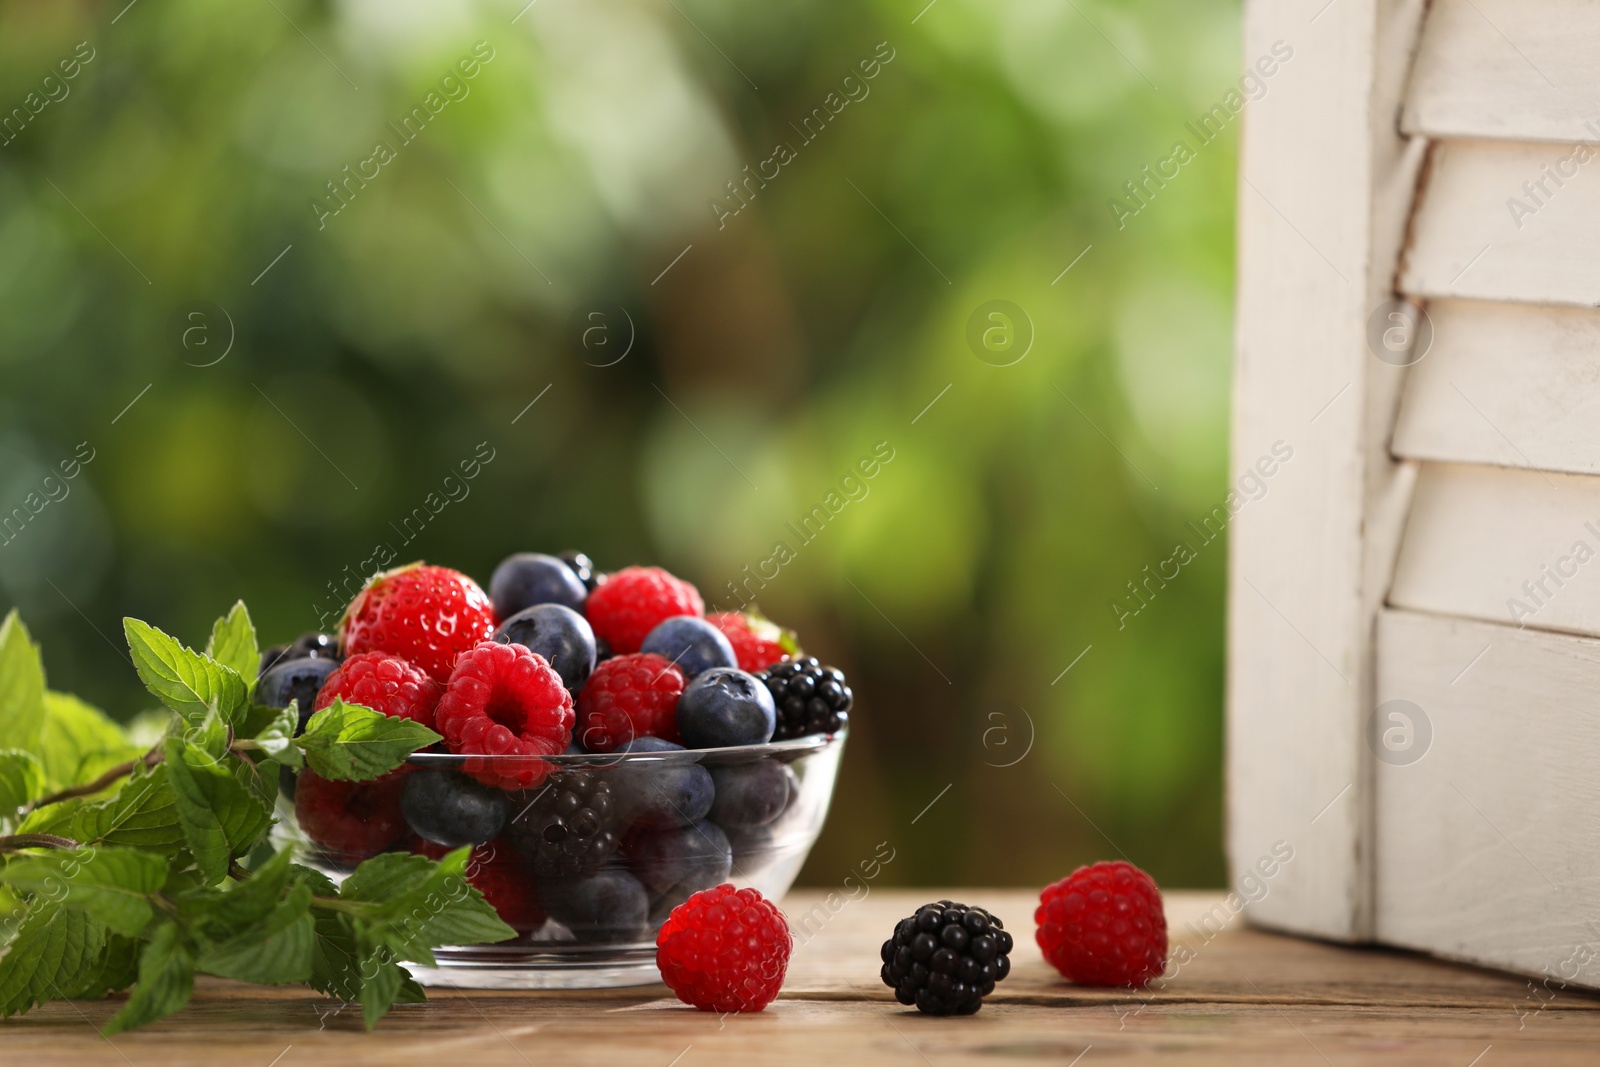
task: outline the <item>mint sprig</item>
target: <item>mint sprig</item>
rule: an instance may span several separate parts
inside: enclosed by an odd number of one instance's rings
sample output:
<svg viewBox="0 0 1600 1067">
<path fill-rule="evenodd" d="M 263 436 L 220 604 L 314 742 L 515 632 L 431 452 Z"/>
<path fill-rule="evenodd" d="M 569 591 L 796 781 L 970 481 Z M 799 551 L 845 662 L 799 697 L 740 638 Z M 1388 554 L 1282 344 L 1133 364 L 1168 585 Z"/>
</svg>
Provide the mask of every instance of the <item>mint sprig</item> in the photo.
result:
<svg viewBox="0 0 1600 1067">
<path fill-rule="evenodd" d="M 187 1005 L 197 973 L 265 984 L 299 983 L 360 1005 L 369 1029 L 392 1007 L 426 998 L 402 963 L 432 964 L 441 945 L 503 940 L 515 935 L 466 878 L 467 848 L 435 861 L 412 854 L 384 854 L 362 863 L 340 886 L 281 849 L 247 870 L 274 823 L 279 765 L 307 766 L 326 778 L 363 782 L 396 770 L 413 751 L 440 740 L 429 728 L 337 700 L 314 715 L 298 737 L 296 708 L 268 709 L 251 702 L 259 653 L 254 625 L 241 602 L 216 622 L 203 653 L 138 620 L 124 620 L 130 651 L 140 679 L 171 713 L 164 735 L 150 748 L 151 731 L 138 746 L 110 717 L 69 695 L 48 690 L 38 650 L 14 611 L 0 626 L 0 888 L 0 1017 L 18 1014 L 48 1000 L 128 992 L 127 1001 L 105 1027 L 109 1035 L 168 1016 Z"/>
</svg>

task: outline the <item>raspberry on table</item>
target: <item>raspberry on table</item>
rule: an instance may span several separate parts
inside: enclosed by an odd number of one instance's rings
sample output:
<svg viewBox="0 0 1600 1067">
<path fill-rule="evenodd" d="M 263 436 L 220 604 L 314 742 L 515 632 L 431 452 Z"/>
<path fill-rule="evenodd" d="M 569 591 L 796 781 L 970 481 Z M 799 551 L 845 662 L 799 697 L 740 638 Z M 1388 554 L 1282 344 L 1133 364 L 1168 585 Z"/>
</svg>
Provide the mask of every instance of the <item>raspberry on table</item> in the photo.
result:
<svg viewBox="0 0 1600 1067">
<path fill-rule="evenodd" d="M 729 883 L 694 893 L 673 910 L 657 934 L 657 963 L 664 981 L 682 1001 L 704 1011 L 731 1012 L 761 1011 L 776 997 L 782 985 L 793 946 L 788 923 L 781 911 L 753 888 L 736 889 Z"/>
<path fill-rule="evenodd" d="M 634 653 L 614 657 L 598 664 L 578 696 L 578 739 L 585 749 L 594 752 L 610 752 L 638 737 L 651 736 L 677 743 L 676 707 L 687 682 L 685 674 L 666 658 L 650 653 Z"/>
<path fill-rule="evenodd" d="M 795 647 L 792 635 L 759 615 L 739 612 L 720 612 L 707 615 L 707 620 L 728 638 L 735 652 L 738 668 L 752 674 L 758 673 L 787 658 Z"/>
<path fill-rule="evenodd" d="M 530 788 L 542 782 L 552 766 L 537 757 L 562 753 L 571 739 L 574 716 L 572 699 L 557 672 L 540 656 L 523 646 L 485 640 L 461 655 L 435 711 L 435 725 L 451 752 L 472 757 L 464 761 L 464 770 L 483 783 L 509 790 Z"/>
<path fill-rule="evenodd" d="M 853 704 L 853 693 L 839 668 L 824 667 L 814 656 L 777 663 L 757 676 L 773 695 L 778 721 L 772 740 L 787 740 L 811 734 L 834 733 L 842 724 L 841 715 L 849 711 Z"/>
<path fill-rule="evenodd" d="M 636 653 L 651 630 L 665 619 L 680 615 L 704 616 L 704 602 L 695 587 L 660 568 L 632 566 L 610 574 L 587 598 L 584 611 L 597 637 L 605 642 L 615 654 Z"/>
<path fill-rule="evenodd" d="M 409 833 L 401 809 L 402 788 L 409 768 L 403 767 L 372 781 L 351 782 L 326 779 L 307 768 L 300 772 L 295 793 L 295 814 L 300 829 L 334 861 L 349 865 L 384 851 L 403 839 Z"/>
<path fill-rule="evenodd" d="M 440 685 L 422 670 L 398 656 L 382 652 L 368 652 L 351 656 L 329 675 L 317 695 L 314 708 L 321 711 L 339 697 L 347 703 L 363 705 L 391 717 L 411 719 L 431 729 L 434 724 L 434 711 L 442 691 Z"/>
<path fill-rule="evenodd" d="M 516 817 L 507 832 L 530 858 L 536 872 L 543 876 L 562 878 L 585 877 L 595 873 L 618 848 L 622 813 L 606 775 L 589 770 L 573 769 L 552 774 Z"/>
<path fill-rule="evenodd" d="M 448 568 L 417 563 L 380 574 L 371 579 L 346 610 L 341 629 L 342 646 L 347 656 L 376 651 L 394 654 L 417 666 L 442 685 L 448 681 L 458 656 L 492 634 L 497 621 L 490 599 L 470 577 Z"/>
<path fill-rule="evenodd" d="M 1125 861 L 1106 861 L 1079 868 L 1067 877 L 1043 889 L 1035 916 L 1037 941 L 1045 957 L 1067 980 L 1083 985 L 1143 987 L 1164 971 L 1168 944 L 1166 923 L 1160 891 L 1148 874 Z"/>
<path fill-rule="evenodd" d="M 881 980 L 894 990 L 897 1001 L 935 1015 L 966 1015 L 978 1012 L 983 1000 L 1009 973 L 1013 940 L 999 919 L 983 909 L 943 900 L 925 905 L 898 923 L 892 936 L 881 945 Z"/>
</svg>

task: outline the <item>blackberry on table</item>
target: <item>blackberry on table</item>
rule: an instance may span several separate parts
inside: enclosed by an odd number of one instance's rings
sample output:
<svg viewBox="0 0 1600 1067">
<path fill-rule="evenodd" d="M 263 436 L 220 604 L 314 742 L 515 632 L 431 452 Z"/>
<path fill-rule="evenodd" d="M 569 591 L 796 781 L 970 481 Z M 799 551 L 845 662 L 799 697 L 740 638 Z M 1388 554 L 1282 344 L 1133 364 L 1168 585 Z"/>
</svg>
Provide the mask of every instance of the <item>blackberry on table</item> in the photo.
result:
<svg viewBox="0 0 1600 1067">
<path fill-rule="evenodd" d="M 611 782 L 596 772 L 577 769 L 552 774 L 511 828 L 539 875 L 557 878 L 584 877 L 595 874 L 618 849 L 621 813 Z"/>
<path fill-rule="evenodd" d="M 773 696 L 777 712 L 777 726 L 772 741 L 787 740 L 811 734 L 833 733 L 841 727 L 841 714 L 849 711 L 853 702 L 853 694 L 841 670 L 823 666 L 814 656 L 780 662 L 757 675 Z"/>
<path fill-rule="evenodd" d="M 935 1015 L 961 1015 L 977 1013 L 985 997 L 1009 974 L 1013 940 L 999 919 L 983 909 L 945 900 L 925 905 L 897 924 L 893 936 L 881 945 L 882 981 L 894 990 L 897 1001 Z"/>
</svg>

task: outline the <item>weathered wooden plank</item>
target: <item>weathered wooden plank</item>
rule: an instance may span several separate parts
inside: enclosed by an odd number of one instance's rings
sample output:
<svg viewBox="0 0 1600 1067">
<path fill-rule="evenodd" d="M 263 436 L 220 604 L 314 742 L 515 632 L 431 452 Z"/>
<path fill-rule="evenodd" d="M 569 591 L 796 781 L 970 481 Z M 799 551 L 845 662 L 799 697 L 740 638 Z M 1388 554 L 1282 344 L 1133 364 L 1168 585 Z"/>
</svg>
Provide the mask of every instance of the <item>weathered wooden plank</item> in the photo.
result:
<svg viewBox="0 0 1600 1067">
<path fill-rule="evenodd" d="M 1430 352 L 1412 367 L 1403 397 L 1392 447 L 1396 455 L 1418 459 L 1491 464 L 1600 475 L 1600 310 L 1468 301 L 1432 301 L 1427 309 L 1434 333 Z"/>
<path fill-rule="evenodd" d="M 1600 806 L 1600 715 L 1595 714 L 1595 693 L 1600 690 L 1600 641 L 1391 609 L 1379 621 L 1378 713 L 1382 727 L 1399 731 L 1377 766 L 1376 934 L 1387 943 L 1409 946 L 1453 958 L 1600 986 L 1600 855 L 1595 839 L 1593 814 Z M 1410 719 L 1411 745 L 1403 746 Z"/>
<path fill-rule="evenodd" d="M 1389 598 L 1393 606 L 1541 629 L 1600 635 L 1600 516 L 1600 478 L 1506 468 L 1427 463 L 1422 467 Z"/>
<path fill-rule="evenodd" d="M 1188 962 L 1146 992 L 1068 986 L 1041 958 L 1032 940 L 1031 891 L 874 889 L 866 898 L 841 907 L 798 949 L 782 997 L 760 1015 L 719 1017 L 683 1007 L 662 987 L 584 992 L 435 991 L 428 1004 L 398 1008 L 371 1035 L 362 1031 L 357 1011 L 297 989 L 271 989 L 202 979 L 192 1006 L 175 1019 L 106 1042 L 93 1029 L 115 1011 L 115 1003 L 55 1004 L 0 1026 L 6 1060 L 46 1067 L 86 1064 L 255 1065 L 313 1063 L 405 1065 L 460 1061 L 490 1067 L 561 1063 L 649 1065 L 871 1063 L 986 1062 L 1090 1066 L 1098 1060 L 1135 1065 L 1287 1064 L 1314 1067 L 1379 1060 L 1463 1067 L 1493 1043 L 1492 1063 L 1587 1064 L 1600 1037 L 1600 1000 L 1572 990 L 1561 994 L 1537 1016 L 1517 1017 L 1538 1007 L 1518 979 L 1391 952 L 1345 948 L 1254 931 L 1220 893 L 1167 893 L 1169 925 Z M 877 945 L 896 920 L 924 901 L 947 896 L 993 907 L 1017 936 L 1013 973 L 975 1018 L 938 1020 L 902 1009 L 877 982 Z M 792 919 L 824 900 L 809 891 L 784 901 Z M 1276 877 L 1265 881 L 1267 899 L 1278 889 Z"/>
<path fill-rule="evenodd" d="M 1564 142 L 1600 140 L 1600 69 L 1593 60 L 1600 43 L 1600 7 L 1589 0 L 1542 0 L 1534 6 L 1523 0 L 1434 0 L 1425 24 L 1402 119 L 1404 131 L 1434 138 L 1494 138 Z"/>
<path fill-rule="evenodd" d="M 1585 306 L 1600 306 L 1600 258 L 1595 255 L 1593 235 L 1600 224 L 1600 148 L 1477 140 L 1434 143 L 1400 280 L 1406 293 L 1424 297 L 1454 297 Z"/>
<path fill-rule="evenodd" d="M 1389 293 L 1421 154 L 1422 143 L 1409 144 L 1377 116 L 1396 114 L 1423 4 L 1409 0 L 1345 0 L 1325 8 L 1312 28 L 1302 5 L 1278 2 L 1245 5 L 1246 57 L 1265 55 L 1276 42 L 1292 42 L 1294 56 L 1266 96 L 1250 105 L 1243 118 L 1239 227 L 1239 273 L 1232 460 L 1242 474 L 1281 441 L 1294 449 L 1293 464 L 1274 478 L 1269 496 L 1240 510 L 1231 520 L 1228 664 L 1228 820 L 1230 863 L 1239 876 L 1278 840 L 1294 840 L 1302 856 L 1256 913 L 1260 922 L 1337 939 L 1367 936 L 1369 795 L 1359 724 L 1370 693 L 1372 620 L 1387 588 L 1407 482 L 1386 452 L 1402 371 L 1375 358 L 1366 344 L 1367 320 Z"/>
</svg>

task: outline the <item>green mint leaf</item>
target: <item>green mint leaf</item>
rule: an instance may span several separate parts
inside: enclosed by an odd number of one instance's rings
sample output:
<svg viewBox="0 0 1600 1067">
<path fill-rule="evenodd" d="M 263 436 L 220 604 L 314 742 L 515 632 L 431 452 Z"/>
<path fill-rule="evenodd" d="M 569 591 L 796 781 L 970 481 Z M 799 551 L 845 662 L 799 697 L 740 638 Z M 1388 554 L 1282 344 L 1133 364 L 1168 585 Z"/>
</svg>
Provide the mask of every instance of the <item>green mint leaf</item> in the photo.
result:
<svg viewBox="0 0 1600 1067">
<path fill-rule="evenodd" d="M 311 769 L 322 777 L 335 780 L 369 780 L 394 770 L 413 752 L 441 740 L 440 735 L 413 720 L 389 717 L 371 709 L 336 699 L 330 704 L 310 717 L 305 731 L 296 741 Z"/>
<path fill-rule="evenodd" d="M 176 804 L 178 819 L 201 874 L 209 884 L 219 882 L 227 872 L 230 859 L 251 849 L 272 822 L 272 807 L 276 794 L 276 764 L 269 761 L 257 768 L 230 756 L 218 759 L 199 747 L 180 738 L 169 738 L 165 744 L 165 766 Z M 271 768 L 270 780 L 262 772 L 263 768 Z"/>
<path fill-rule="evenodd" d="M 311 975 L 307 982 L 312 988 L 343 1001 L 352 1002 L 360 999 L 362 979 L 361 960 L 353 919 L 348 913 L 315 906 L 312 910 L 315 928 Z M 293 864 L 291 876 L 295 884 L 306 887 L 317 897 L 339 897 L 339 890 L 327 876 L 311 868 Z"/>
<path fill-rule="evenodd" d="M 360 971 L 361 978 L 360 997 L 363 1019 L 367 1030 L 372 1030 L 400 997 L 408 983 L 413 984 L 409 972 L 395 961 L 392 952 L 381 946 L 362 960 Z"/>
<path fill-rule="evenodd" d="M 164 765 L 137 770 L 114 795 L 102 800 L 75 799 L 37 809 L 23 821 L 17 832 L 51 833 L 77 840 L 82 845 L 107 845 L 136 847 L 169 854 L 186 841 L 178 817 L 175 797 Z"/>
<path fill-rule="evenodd" d="M 20 807 L 43 794 L 45 787 L 45 776 L 39 761 L 29 753 L 17 750 L 0 750 L 0 815 L 16 811 Z"/>
<path fill-rule="evenodd" d="M 292 701 L 285 709 L 260 709 L 273 712 L 273 717 L 253 733 L 252 737 L 265 753 L 278 762 L 295 769 L 302 767 L 304 762 L 299 748 L 294 742 L 298 721 L 297 701 Z"/>
<path fill-rule="evenodd" d="M 136 980 L 140 953 L 144 944 L 141 939 L 113 933 L 108 935 L 97 965 L 84 976 L 76 988 L 62 989 L 64 999 L 81 1000 L 99 1000 L 114 992 L 124 990 Z"/>
<path fill-rule="evenodd" d="M 59 851 L 13 859 L 0 871 L 1 882 L 88 913 L 94 920 L 113 931 L 130 936 L 141 934 L 154 916 L 150 895 L 160 890 L 167 876 L 168 861 L 156 853 L 127 848 L 105 846 Z"/>
<path fill-rule="evenodd" d="M 44 719 L 43 695 L 45 686 L 44 672 L 38 648 L 32 641 L 17 612 L 14 608 L 0 624 L 0 747 L 35 751 L 39 741 Z"/>
<path fill-rule="evenodd" d="M 246 680 L 248 688 L 253 690 L 260 658 L 256 632 L 243 600 L 236 602 L 227 615 L 217 620 L 205 650 L 206 656 L 233 670 Z"/>
<path fill-rule="evenodd" d="M 243 676 L 233 669 L 187 648 L 175 639 L 140 620 L 124 618 L 124 629 L 136 670 L 149 691 L 191 724 L 199 724 L 212 707 L 227 723 L 237 722 L 248 708 L 248 689 Z"/>
<path fill-rule="evenodd" d="M 292 880 L 297 887 L 304 881 L 296 877 L 291 852 L 286 849 L 275 854 L 245 879 L 226 888 L 199 887 L 182 892 L 175 899 L 185 926 L 212 940 L 226 939 L 242 928 L 263 921 L 279 905 Z M 338 891 L 329 884 L 329 895 L 336 896 Z"/>
<path fill-rule="evenodd" d="M 313 912 L 315 928 L 311 973 L 308 983 L 316 990 L 346 1002 L 359 1000 L 362 977 L 353 921 L 345 914 L 317 907 Z"/>
<path fill-rule="evenodd" d="M 192 952 L 183 942 L 176 923 L 166 922 L 158 927 L 140 955 L 137 980 L 124 1007 L 109 1020 L 102 1032 L 107 1037 L 155 1021 L 181 1009 L 191 998 L 195 970 Z"/>
<path fill-rule="evenodd" d="M 341 899 L 369 902 L 375 905 L 356 918 L 356 929 L 365 944 L 387 946 L 398 958 L 433 965 L 432 949 L 442 945 L 496 942 L 515 936 L 515 931 L 503 922 L 477 889 L 468 884 L 464 873 L 471 849 L 457 849 L 436 863 L 422 856 L 405 853 L 386 853 L 363 862 L 341 886 Z"/>
<path fill-rule="evenodd" d="M 43 696 L 44 712 L 42 733 L 37 749 L 49 790 L 57 790 L 93 781 L 110 768 L 138 757 L 148 750 L 130 743 L 120 726 L 97 709 L 69 694 L 46 691 Z"/>
<path fill-rule="evenodd" d="M 145 751 L 158 746 L 170 731 L 176 721 L 181 727 L 182 719 L 176 719 L 171 710 L 163 706 L 142 711 L 136 714 L 122 727 L 129 743 Z"/>
<path fill-rule="evenodd" d="M 227 940 L 207 946 L 196 959 L 196 969 L 208 974 L 263 984 L 282 984 L 307 981 L 312 975 L 316 935 L 315 922 L 309 911 L 312 895 L 309 887 L 299 884 L 260 922 L 244 928 Z"/>
<path fill-rule="evenodd" d="M 0 1017 L 22 1013 L 45 1001 L 62 998 L 86 983 L 98 972 L 106 943 L 106 931 L 86 913 L 67 908 L 58 903 L 43 902 L 26 911 L 0 962 Z"/>
</svg>

